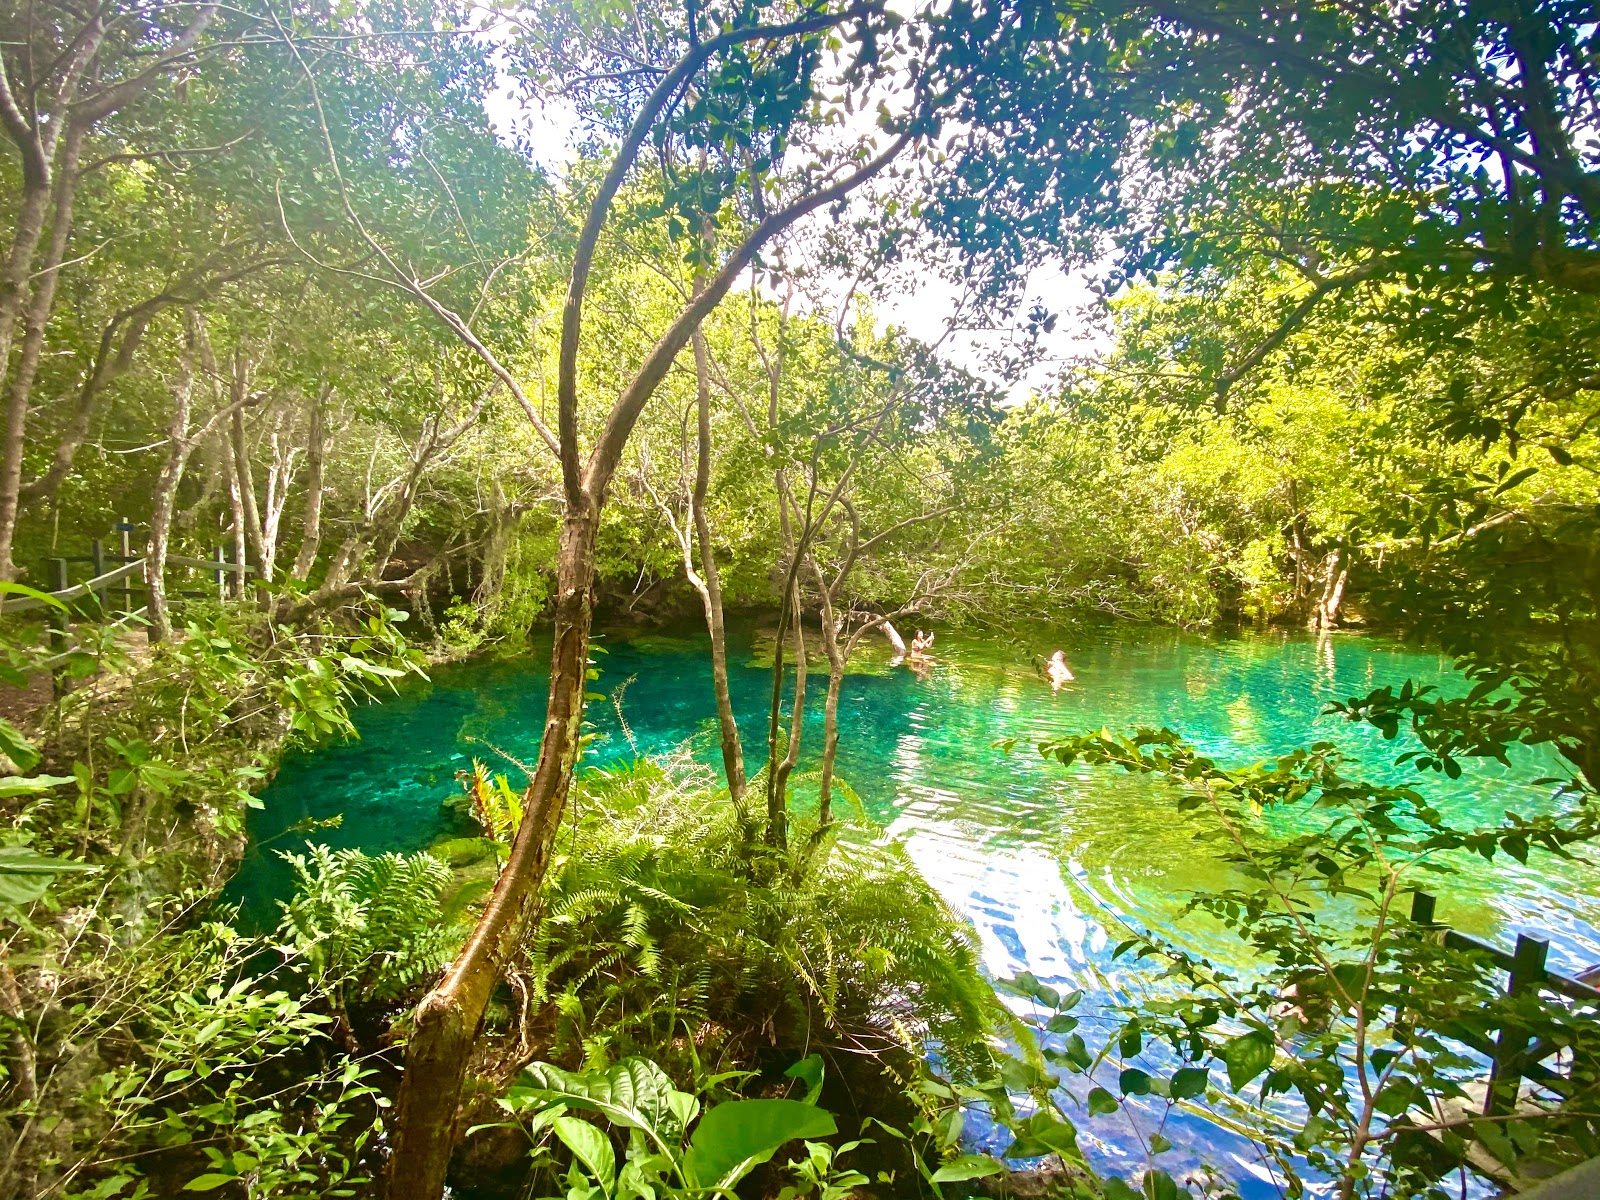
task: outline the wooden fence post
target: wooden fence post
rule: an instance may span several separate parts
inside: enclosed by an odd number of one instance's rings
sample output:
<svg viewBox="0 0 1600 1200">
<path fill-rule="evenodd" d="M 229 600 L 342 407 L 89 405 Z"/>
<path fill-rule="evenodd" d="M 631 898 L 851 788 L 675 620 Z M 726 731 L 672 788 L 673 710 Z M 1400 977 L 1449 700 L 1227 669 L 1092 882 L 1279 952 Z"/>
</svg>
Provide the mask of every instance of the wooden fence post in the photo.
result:
<svg viewBox="0 0 1600 1200">
<path fill-rule="evenodd" d="M 217 588 L 219 602 L 227 600 L 226 573 L 223 566 L 227 563 L 226 551 L 223 546 L 219 545 L 214 548 L 214 559 L 219 565 L 213 573 L 215 584 Z"/>
<path fill-rule="evenodd" d="M 131 560 L 130 535 L 135 527 L 125 516 L 118 523 L 116 527 L 121 536 L 121 555 L 124 565 Z M 124 612 L 133 612 L 133 585 L 130 577 L 124 577 L 123 586 L 123 596 Z"/>
<path fill-rule="evenodd" d="M 1503 1115 L 1513 1112 L 1520 1089 L 1521 1071 L 1520 1059 L 1530 1042 L 1526 1031 L 1509 1024 L 1501 1028 L 1495 1046 L 1492 1069 L 1485 1099 L 1484 1116 Z M 1538 989 L 1545 981 L 1549 942 L 1522 934 L 1517 937 L 1506 995 L 1513 997 Z"/>
</svg>

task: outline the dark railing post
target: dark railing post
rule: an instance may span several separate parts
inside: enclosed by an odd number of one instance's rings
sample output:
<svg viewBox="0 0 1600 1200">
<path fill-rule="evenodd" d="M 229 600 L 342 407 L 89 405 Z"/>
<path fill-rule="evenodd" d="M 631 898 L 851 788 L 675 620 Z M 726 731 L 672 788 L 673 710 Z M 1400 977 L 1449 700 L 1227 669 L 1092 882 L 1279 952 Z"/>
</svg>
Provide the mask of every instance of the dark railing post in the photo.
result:
<svg viewBox="0 0 1600 1200">
<path fill-rule="evenodd" d="M 219 565 L 213 573 L 219 601 L 227 600 L 226 573 L 224 569 L 227 562 L 226 551 L 223 546 L 219 545 L 214 549 L 214 559 Z"/>
<path fill-rule="evenodd" d="M 55 635 L 55 653 L 63 653 L 67 648 L 69 629 L 69 614 L 64 608 L 49 607 L 49 624 Z M 63 592 L 70 586 L 68 561 L 64 558 L 53 558 L 54 591 Z M 66 678 L 64 665 L 51 670 L 53 693 L 58 697 L 63 694 Z"/>
<path fill-rule="evenodd" d="M 1416 926 L 1427 927 L 1435 925 L 1436 897 L 1428 893 L 1418 891 L 1413 893 L 1410 915 L 1410 921 Z M 1402 984 L 1400 988 L 1400 997 L 1395 1006 L 1395 1021 L 1397 1030 L 1404 1029 L 1409 1032 L 1409 1023 L 1404 1019 L 1410 992 L 1410 984 Z"/>
<path fill-rule="evenodd" d="M 91 578 L 97 578 L 105 572 L 105 559 L 104 544 L 101 539 L 96 538 L 91 543 Z M 106 588 L 102 587 L 96 590 L 95 595 L 100 608 L 102 620 L 107 614 L 106 610 L 108 601 Z"/>
<path fill-rule="evenodd" d="M 1529 1039 L 1525 1031 L 1509 1023 L 1500 1030 L 1495 1046 L 1492 1069 L 1486 1094 L 1484 1112 L 1487 1116 L 1513 1113 L 1520 1089 L 1521 1069 L 1520 1059 L 1527 1047 Z M 1549 942 L 1519 934 L 1513 953 L 1507 996 L 1514 997 L 1535 990 L 1544 983 Z"/>
</svg>

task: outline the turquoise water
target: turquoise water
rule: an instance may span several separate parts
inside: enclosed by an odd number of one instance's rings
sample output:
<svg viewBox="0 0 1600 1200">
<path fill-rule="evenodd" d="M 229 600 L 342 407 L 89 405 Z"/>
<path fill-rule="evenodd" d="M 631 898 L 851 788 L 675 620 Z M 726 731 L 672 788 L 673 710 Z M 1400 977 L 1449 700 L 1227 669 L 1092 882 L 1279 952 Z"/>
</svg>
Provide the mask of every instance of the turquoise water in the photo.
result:
<svg viewBox="0 0 1600 1200">
<path fill-rule="evenodd" d="M 1437 656 L 1350 634 L 1207 637 L 1160 631 L 1111 630 L 1065 643 L 1079 682 L 1056 693 L 1033 671 L 1033 655 L 1054 648 L 940 635 L 937 660 L 925 677 L 888 663 L 886 648 L 870 647 L 846 683 L 841 705 L 839 768 L 882 836 L 900 839 L 925 875 L 978 930 L 987 969 L 1000 978 L 1026 969 L 1055 986 L 1089 992 L 1085 1012 L 1126 997 L 1129 966 L 1109 959 L 1128 927 L 1155 929 L 1227 962 L 1233 944 L 1177 915 L 1189 891 L 1229 880 L 1192 822 L 1176 813 L 1168 785 L 1114 771 L 1046 762 L 1030 744 L 1050 735 L 1143 724 L 1171 726 L 1219 761 L 1243 763 L 1314 740 L 1332 740 L 1361 761 L 1368 777 L 1416 779 L 1391 761 L 1406 746 L 1319 713 L 1326 703 L 1406 680 L 1447 680 L 1448 664 Z M 286 870 L 271 852 L 304 844 L 282 832 L 298 820 L 343 814 L 343 828 L 318 832 L 317 840 L 375 850 L 415 850 L 464 828 L 443 802 L 459 792 L 453 775 L 477 756 L 520 782 L 514 761 L 534 762 L 546 697 L 546 674 L 536 659 L 441 666 L 430 681 L 358 713 L 359 741 L 287 760 L 252 821 L 253 849 L 234 887 L 249 911 L 266 920 L 289 885 Z M 687 748 L 710 764 L 718 758 L 704 635 L 606 638 L 599 688 L 620 700 L 589 706 L 598 737 L 586 761 L 601 763 Z M 1522 929 L 1551 939 L 1551 967 L 1571 971 L 1600 961 L 1600 870 L 1534 858 L 1529 865 L 1472 866 L 1440 890 L 1440 919 L 1505 944 Z M 1493 821 L 1503 809 L 1537 812 L 1549 804 L 1549 790 L 1529 784 L 1555 765 L 1531 758 L 1509 770 L 1487 763 L 1453 784 L 1423 777 L 1445 807 Z M 1176 1171 L 1206 1156 L 1246 1190 L 1274 1194 L 1247 1141 L 1186 1117 L 1166 1134 L 1180 1148 L 1162 1162 Z M 731 684 L 752 759 L 764 748 L 771 651 L 747 631 L 735 647 Z M 1135 1168 L 1143 1157 L 1120 1115 L 1084 1120 L 1086 1150 L 1099 1166 Z M 813 752 L 820 741 L 822 679 L 814 675 L 807 736 Z M 993 744 L 1002 738 L 1022 739 L 1009 755 Z"/>
</svg>

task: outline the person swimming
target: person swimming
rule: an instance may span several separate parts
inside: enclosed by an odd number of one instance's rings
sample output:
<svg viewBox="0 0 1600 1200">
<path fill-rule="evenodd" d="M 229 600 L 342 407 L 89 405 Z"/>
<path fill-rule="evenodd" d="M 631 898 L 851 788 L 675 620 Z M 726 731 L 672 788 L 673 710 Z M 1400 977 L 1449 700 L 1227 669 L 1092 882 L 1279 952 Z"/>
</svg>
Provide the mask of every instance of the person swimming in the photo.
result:
<svg viewBox="0 0 1600 1200">
<path fill-rule="evenodd" d="M 1045 673 L 1053 688 L 1058 690 L 1067 683 L 1074 681 L 1075 677 L 1067 663 L 1064 651 L 1059 649 L 1052 654 L 1045 667 Z"/>
<path fill-rule="evenodd" d="M 911 658 L 918 659 L 925 657 L 934 642 L 934 633 L 927 633 L 918 628 L 911 643 L 909 653 Z"/>
</svg>

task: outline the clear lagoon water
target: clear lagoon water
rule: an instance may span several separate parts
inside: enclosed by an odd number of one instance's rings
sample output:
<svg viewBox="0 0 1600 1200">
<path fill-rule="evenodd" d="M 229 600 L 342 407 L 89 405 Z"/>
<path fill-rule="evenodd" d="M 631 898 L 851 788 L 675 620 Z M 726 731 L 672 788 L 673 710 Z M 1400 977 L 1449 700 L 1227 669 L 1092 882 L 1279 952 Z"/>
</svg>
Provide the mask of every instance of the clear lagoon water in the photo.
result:
<svg viewBox="0 0 1600 1200">
<path fill-rule="evenodd" d="M 935 663 L 924 676 L 889 663 L 886 646 L 868 646 L 846 682 L 840 708 L 839 773 L 859 795 L 871 836 L 898 839 L 935 888 L 977 929 L 987 970 L 997 978 L 1028 970 L 1059 989 L 1084 989 L 1085 1037 L 1093 1047 L 1096 1014 L 1129 997 L 1133 967 L 1109 956 L 1130 929 L 1152 929 L 1225 963 L 1238 956 L 1233 942 L 1178 914 L 1191 891 L 1230 882 L 1197 820 L 1176 813 L 1171 785 L 1106 769 L 1061 766 L 1038 755 L 1033 743 L 1051 736 L 1109 727 L 1169 726 L 1219 762 L 1245 764 L 1318 740 L 1340 744 L 1369 778 L 1416 781 L 1450 812 L 1491 822 L 1504 810 L 1547 811 L 1551 788 L 1532 784 L 1558 764 L 1531 754 L 1509 768 L 1477 763 L 1454 783 L 1393 764 L 1406 742 L 1386 742 L 1372 729 L 1320 715 L 1327 703 L 1407 680 L 1452 685 L 1447 660 L 1371 636 L 1267 633 L 1208 636 L 1114 627 L 1023 644 L 941 633 Z M 546 664 L 533 657 L 455 663 L 356 714 L 360 740 L 288 758 L 251 819 L 252 848 L 232 890 L 256 921 L 271 921 L 290 878 L 274 850 L 301 848 L 305 838 L 283 832 L 297 821 L 343 814 L 343 826 L 312 835 L 331 845 L 406 852 L 467 830 L 445 802 L 460 791 L 454 775 L 477 757 L 520 782 L 516 761 L 535 761 L 547 692 Z M 718 757 L 706 637 L 612 634 L 602 639 L 600 691 L 620 695 L 620 704 L 592 702 L 588 713 L 598 736 L 584 762 L 598 765 L 687 749 L 712 766 Z M 1505 945 L 1521 930 L 1551 939 L 1551 967 L 1572 972 L 1600 961 L 1600 869 L 1534 856 L 1527 866 L 1470 864 L 1439 887 L 1441 920 Z M 1278 1194 L 1247 1139 L 1186 1115 L 1165 1129 L 1177 1148 L 1160 1161 L 1176 1175 L 1206 1159 L 1232 1178 L 1248 1198 Z M 772 648 L 746 628 L 735 633 L 731 683 L 753 769 L 763 751 Z M 1141 1167 L 1144 1153 L 1125 1116 L 1081 1117 L 1082 1143 L 1093 1165 L 1118 1172 Z M 1034 657 L 1064 644 L 1079 679 L 1058 693 L 1041 680 Z M 806 736 L 813 756 L 820 741 L 823 674 L 813 674 Z M 1004 1135 L 976 1127 L 977 1144 L 998 1150 Z M 1018 738 L 1009 754 L 994 743 Z"/>
</svg>

